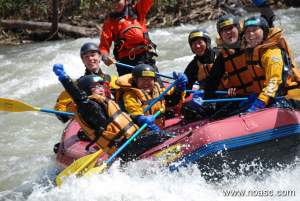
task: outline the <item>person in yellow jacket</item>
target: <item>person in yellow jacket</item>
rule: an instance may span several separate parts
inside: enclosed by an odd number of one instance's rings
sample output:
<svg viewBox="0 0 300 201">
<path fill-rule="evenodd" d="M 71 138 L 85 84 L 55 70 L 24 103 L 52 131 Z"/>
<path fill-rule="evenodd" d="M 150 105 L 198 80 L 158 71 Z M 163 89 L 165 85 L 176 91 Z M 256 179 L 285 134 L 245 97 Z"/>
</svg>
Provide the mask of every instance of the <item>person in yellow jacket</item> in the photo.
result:
<svg viewBox="0 0 300 201">
<path fill-rule="evenodd" d="M 138 64 L 133 70 L 131 74 L 127 74 L 119 77 L 116 83 L 120 88 L 122 97 L 120 98 L 122 99 L 125 111 L 128 112 L 136 123 L 141 126 L 145 123 L 148 123 L 148 129 L 154 131 L 158 131 L 164 127 L 164 121 L 163 117 L 159 118 L 155 121 L 152 115 L 159 110 L 164 114 L 166 107 L 166 102 L 162 99 L 152 106 L 148 112 L 144 113 L 144 109 L 149 105 L 151 101 L 158 97 L 164 90 L 156 80 L 156 74 L 155 70 L 151 65 L 147 64 Z M 175 93 L 180 93 L 183 101 L 187 80 L 185 75 L 181 73 L 178 74 L 174 73 L 177 83 L 175 87 L 169 91 L 169 93 L 165 96 L 170 96 Z"/>
<path fill-rule="evenodd" d="M 241 48 L 242 34 L 242 27 L 243 23 L 238 17 L 231 15 L 222 15 L 217 21 L 216 26 L 218 34 L 216 41 L 219 52 L 217 57 L 211 70 L 209 75 L 205 81 L 204 89 L 206 93 L 205 94 L 205 98 L 210 98 L 215 97 L 214 93 L 210 93 L 218 89 L 219 86 L 222 81 L 226 81 L 223 84 L 225 89 L 228 89 L 228 94 L 231 96 L 236 94 L 242 96 L 249 95 L 251 90 L 252 82 L 252 78 L 249 73 L 246 73 L 247 67 L 245 56 L 245 51 Z M 252 0 L 253 4 L 257 6 L 258 10 L 261 12 L 261 16 L 265 18 L 270 26 L 273 26 L 275 15 L 266 0 Z M 229 104 L 233 106 L 233 102 Z"/>
<path fill-rule="evenodd" d="M 257 94 L 257 98 L 253 101 L 247 111 L 250 112 L 258 110 L 256 109 L 261 109 L 269 105 L 277 102 L 276 99 L 277 96 L 285 95 L 288 87 L 286 83 L 289 71 L 293 68 L 296 68 L 292 62 L 292 57 L 289 49 L 282 35 L 282 30 L 278 28 L 270 28 L 265 18 L 253 16 L 245 20 L 244 25 L 244 47 L 246 51 L 246 60 L 248 69 L 251 70 L 253 81 L 251 88 L 251 92 Z M 264 79 L 255 79 L 259 77 Z"/>
<path fill-rule="evenodd" d="M 108 154 L 111 155 L 138 130 L 138 126 L 134 124 L 129 115 L 124 112 L 122 112 L 117 103 L 111 99 L 111 95 L 106 81 L 102 78 L 96 75 L 86 75 L 79 78 L 76 84 L 74 83 L 66 73 L 62 64 L 56 64 L 52 67 L 54 72 L 65 89 L 70 95 L 76 104 L 75 111 L 75 118 L 79 123 L 81 127 L 88 137 L 92 140 L 90 144 L 96 143 L 101 148 Z M 126 161 L 136 158 L 145 151 L 161 143 L 165 140 L 170 138 L 169 136 L 161 135 L 158 133 L 148 133 L 145 136 L 141 135 L 134 141 L 126 147 L 121 154 L 121 158 Z"/>
<path fill-rule="evenodd" d="M 83 75 L 98 75 L 109 83 L 112 90 L 116 89 L 115 81 L 117 78 L 116 76 L 103 73 L 103 72 L 100 67 L 101 56 L 98 49 L 98 45 L 94 43 L 90 42 L 88 42 L 83 44 L 80 50 L 80 54 L 82 61 L 85 66 L 85 74 Z M 56 101 L 55 110 L 67 112 L 74 112 L 74 102 L 66 91 L 63 91 L 59 96 Z M 58 119 L 62 121 L 64 123 L 68 121 L 69 117 L 57 115 Z"/>
</svg>

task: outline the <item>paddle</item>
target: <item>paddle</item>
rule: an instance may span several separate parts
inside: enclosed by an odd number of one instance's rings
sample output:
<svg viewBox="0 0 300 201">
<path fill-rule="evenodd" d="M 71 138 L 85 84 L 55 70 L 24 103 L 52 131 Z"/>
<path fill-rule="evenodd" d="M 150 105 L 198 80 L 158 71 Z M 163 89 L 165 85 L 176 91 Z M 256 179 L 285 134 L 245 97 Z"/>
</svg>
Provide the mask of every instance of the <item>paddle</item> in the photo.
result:
<svg viewBox="0 0 300 201">
<path fill-rule="evenodd" d="M 204 91 L 202 90 L 186 90 L 187 93 L 195 93 L 200 92 L 204 93 Z M 219 94 L 226 95 L 228 94 L 228 91 L 214 91 L 215 94 Z"/>
<path fill-rule="evenodd" d="M 195 100 L 200 104 L 207 103 L 211 103 L 224 102 L 228 102 L 241 101 L 248 100 L 248 97 L 243 97 L 241 98 L 230 98 L 216 99 L 212 99 L 204 100 L 201 98 L 197 98 L 193 100 Z"/>
<path fill-rule="evenodd" d="M 203 100 L 200 96 L 199 98 L 193 99 L 195 100 L 200 104 L 206 103 L 210 103 L 225 102 L 229 102 L 242 101 L 247 100 L 250 98 L 248 97 L 232 98 L 214 99 Z M 281 96 L 275 98 L 280 98 L 293 99 L 299 101 L 300 101 L 300 89 L 292 89 L 294 90 L 290 90 L 286 96 Z"/>
<path fill-rule="evenodd" d="M 124 67 L 131 70 L 135 67 L 127 64 L 126 64 L 118 62 L 116 62 L 114 63 L 120 66 Z M 156 75 L 161 76 L 159 77 L 164 77 L 170 79 L 175 79 L 171 76 L 169 76 L 161 74 L 157 72 L 156 71 Z"/>
<path fill-rule="evenodd" d="M 95 165 L 97 161 L 97 160 L 103 152 L 102 149 L 101 149 L 96 152 L 92 154 L 82 157 L 75 161 L 63 171 L 59 174 L 57 175 L 56 180 L 56 184 L 59 186 L 61 186 L 63 178 L 66 177 L 68 177 L 73 174 L 75 175 L 82 176 L 86 170 L 86 169 L 93 168 Z"/>
<path fill-rule="evenodd" d="M 99 174 L 103 172 L 114 160 L 128 145 L 132 141 L 149 125 L 146 123 L 145 122 L 137 131 L 123 144 L 122 145 L 118 150 L 113 153 L 107 161 L 105 161 L 100 165 L 90 169 L 86 171 L 85 175 L 88 175 L 97 173 Z M 158 111 L 153 115 L 155 119 L 156 118 L 160 115 L 161 111 Z"/>
<path fill-rule="evenodd" d="M 126 142 L 113 154 L 110 157 L 107 161 L 102 163 L 101 165 L 94 168 L 93 167 L 96 163 L 98 157 L 94 157 L 98 154 L 91 154 L 83 157 L 79 159 L 74 162 L 59 174 L 56 178 L 56 183 L 59 187 L 62 183 L 62 179 L 63 177 L 67 177 L 72 174 L 74 174 L 77 176 L 81 176 L 86 173 L 88 172 L 88 174 L 95 173 L 100 173 L 104 171 L 112 162 L 123 149 L 142 132 L 147 126 L 147 124 L 143 124 Z M 173 83 L 166 88 L 164 92 L 163 92 L 156 98 L 145 108 L 144 112 L 146 112 L 158 101 L 178 82 L 174 81 Z M 160 111 L 159 111 L 155 113 L 154 117 L 156 118 L 160 113 Z"/>
<path fill-rule="evenodd" d="M 48 113 L 52 113 L 60 115 L 71 116 L 75 115 L 74 114 L 74 113 L 67 112 L 63 112 L 55 110 L 48 109 L 36 107 L 30 105 L 17 100 L 10 99 L 4 98 L 0 98 L 0 111 L 13 112 L 19 112 L 34 111 L 38 111 Z"/>
<path fill-rule="evenodd" d="M 114 64 L 116 64 L 120 66 L 124 67 L 130 70 L 131 70 L 135 67 L 134 66 L 126 64 L 119 62 L 114 62 Z M 170 79 L 175 79 L 171 76 L 165 75 L 157 72 L 156 74 L 161 77 L 164 77 Z M 200 85 L 200 83 L 199 82 L 195 82 L 195 84 Z M 226 93 L 227 95 L 227 92 Z"/>
</svg>

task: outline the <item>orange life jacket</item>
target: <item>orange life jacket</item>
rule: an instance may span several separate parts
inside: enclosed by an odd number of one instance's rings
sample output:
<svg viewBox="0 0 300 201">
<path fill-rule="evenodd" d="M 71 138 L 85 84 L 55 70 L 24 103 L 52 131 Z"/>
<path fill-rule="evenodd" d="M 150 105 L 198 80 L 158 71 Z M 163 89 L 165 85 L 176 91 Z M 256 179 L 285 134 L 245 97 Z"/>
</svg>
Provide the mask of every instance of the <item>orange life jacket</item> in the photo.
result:
<svg viewBox="0 0 300 201">
<path fill-rule="evenodd" d="M 197 79 L 199 82 L 203 82 L 207 77 L 209 75 L 209 71 L 210 72 L 213 65 L 214 64 L 204 64 L 199 61 L 197 61 L 198 68 L 198 72 Z"/>
<path fill-rule="evenodd" d="M 129 12 L 125 13 L 120 17 L 115 17 L 112 15 L 109 17 L 118 23 L 114 23 L 114 28 L 117 35 L 115 39 L 114 52 L 116 58 L 122 58 L 126 56 L 134 59 L 135 55 L 139 54 L 148 50 L 150 44 L 152 44 L 151 40 L 150 40 L 144 19 L 140 20 L 135 10 L 130 6 L 128 6 Z"/>
<path fill-rule="evenodd" d="M 112 100 L 99 95 L 93 95 L 89 97 L 89 98 L 95 101 L 103 106 L 107 112 L 108 117 L 108 123 L 106 128 L 102 131 L 98 131 L 91 128 L 89 126 L 80 116 L 79 114 L 75 114 L 75 118 L 79 123 L 81 127 L 89 137 L 90 139 L 94 140 L 96 144 L 100 146 L 106 153 L 111 154 L 115 152 L 115 151 L 122 143 L 136 132 L 138 128 L 138 126 L 134 124 L 130 116 L 125 113 L 121 111 L 117 103 Z"/>
<path fill-rule="evenodd" d="M 225 76 L 227 79 L 227 88 L 236 88 L 239 95 L 248 95 L 253 92 L 253 80 L 257 80 L 259 82 L 264 79 L 264 71 L 260 71 L 260 69 L 248 69 L 245 52 L 241 51 L 237 51 L 233 49 L 224 49 L 224 48 L 220 50 L 220 52 L 224 58 Z"/>
<path fill-rule="evenodd" d="M 151 43 L 150 39 L 145 37 L 148 31 L 144 29 L 138 21 L 137 19 L 120 19 L 118 25 L 118 31 L 116 31 L 120 34 L 117 36 L 116 46 L 118 52 L 125 50 L 129 51 L 133 51 L 133 49 L 141 48 L 145 48 Z"/>
</svg>

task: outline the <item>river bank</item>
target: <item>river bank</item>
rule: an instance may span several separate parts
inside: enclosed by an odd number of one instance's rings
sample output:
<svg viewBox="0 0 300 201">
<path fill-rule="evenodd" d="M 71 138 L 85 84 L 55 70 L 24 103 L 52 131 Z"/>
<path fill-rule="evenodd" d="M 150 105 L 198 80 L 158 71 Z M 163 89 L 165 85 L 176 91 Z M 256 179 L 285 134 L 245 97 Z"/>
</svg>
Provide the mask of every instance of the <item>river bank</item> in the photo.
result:
<svg viewBox="0 0 300 201">
<path fill-rule="evenodd" d="M 61 39 L 87 37 L 96 37 L 101 31 L 101 27 L 106 15 L 111 9 L 111 5 L 107 2 L 99 0 L 97 1 L 89 1 L 85 4 L 73 4 L 79 1 L 61 0 L 59 7 L 59 25 L 57 31 L 58 33 L 55 39 L 49 32 L 51 28 L 51 17 L 53 13 L 50 2 L 42 8 L 38 7 L 37 11 L 33 12 L 30 6 L 26 12 L 12 15 L 1 16 L 0 31 L 0 45 L 16 45 L 26 43 L 30 43 L 38 41 L 46 41 L 56 39 Z M 231 14 L 239 16 L 243 16 L 247 12 L 254 12 L 258 9 L 252 5 L 251 0 L 165 0 L 155 2 L 148 16 L 148 28 L 159 28 L 177 26 L 181 24 L 195 24 L 203 22 L 207 20 L 215 20 L 220 16 L 226 14 Z M 300 6 L 300 0 L 268 0 L 273 9 L 283 9 Z"/>
</svg>

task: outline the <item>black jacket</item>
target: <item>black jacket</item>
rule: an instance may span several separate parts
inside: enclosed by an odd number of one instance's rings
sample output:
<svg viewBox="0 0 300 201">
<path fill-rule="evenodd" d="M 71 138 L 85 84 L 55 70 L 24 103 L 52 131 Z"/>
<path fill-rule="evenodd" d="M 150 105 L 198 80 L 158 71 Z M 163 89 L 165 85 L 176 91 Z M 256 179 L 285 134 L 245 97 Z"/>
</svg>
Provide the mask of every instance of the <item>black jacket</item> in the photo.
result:
<svg viewBox="0 0 300 201">
<path fill-rule="evenodd" d="M 189 63 L 184 72 L 188 79 L 186 90 L 191 90 L 196 81 L 198 81 L 198 66 L 197 61 L 198 61 L 203 64 L 209 64 L 214 63 L 216 54 L 216 50 L 214 49 L 207 49 L 206 53 L 202 56 L 195 55 L 192 61 Z"/>
<path fill-rule="evenodd" d="M 65 89 L 70 95 L 76 104 L 77 106 L 77 111 L 82 119 L 92 128 L 96 130 L 101 130 L 107 126 L 107 121 L 108 117 L 107 112 L 101 105 L 94 101 L 88 98 L 87 94 L 83 91 L 80 90 L 72 81 L 69 77 L 68 78 L 61 81 L 60 81 L 64 87 Z"/>
</svg>

